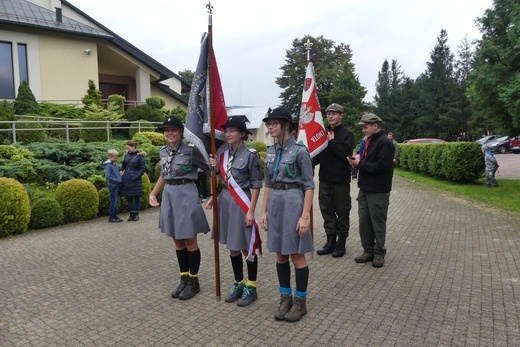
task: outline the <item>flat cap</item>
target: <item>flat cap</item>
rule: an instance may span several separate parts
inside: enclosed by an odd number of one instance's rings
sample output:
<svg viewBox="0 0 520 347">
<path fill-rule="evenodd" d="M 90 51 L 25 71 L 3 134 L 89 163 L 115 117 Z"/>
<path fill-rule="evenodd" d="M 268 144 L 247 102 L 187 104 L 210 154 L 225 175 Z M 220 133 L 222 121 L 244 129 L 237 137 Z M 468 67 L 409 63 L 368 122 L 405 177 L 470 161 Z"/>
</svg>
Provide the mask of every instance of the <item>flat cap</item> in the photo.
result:
<svg viewBox="0 0 520 347">
<path fill-rule="evenodd" d="M 360 125 L 377 123 L 382 122 L 382 119 L 376 115 L 372 113 L 367 113 L 363 115 L 359 123 L 358 124 Z"/>
<path fill-rule="evenodd" d="M 332 103 L 327 107 L 326 112 L 334 112 L 343 113 L 343 107 L 340 105 L 336 103 Z"/>
</svg>

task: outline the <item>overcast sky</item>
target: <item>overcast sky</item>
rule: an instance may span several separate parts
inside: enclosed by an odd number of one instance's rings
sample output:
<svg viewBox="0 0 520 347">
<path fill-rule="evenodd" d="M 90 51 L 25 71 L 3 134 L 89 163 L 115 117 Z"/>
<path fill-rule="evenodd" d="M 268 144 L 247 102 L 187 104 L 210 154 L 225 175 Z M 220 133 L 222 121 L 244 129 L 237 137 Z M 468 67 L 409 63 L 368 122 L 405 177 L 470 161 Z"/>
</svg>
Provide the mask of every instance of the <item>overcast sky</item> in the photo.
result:
<svg viewBox="0 0 520 347">
<path fill-rule="evenodd" d="M 447 29 L 448 41 L 454 54 L 466 34 L 469 39 L 481 38 L 474 20 L 483 15 L 485 10 L 492 7 L 492 0 L 270 0 L 255 1 L 239 0 L 213 0 L 213 43 L 227 105 L 267 106 L 276 107 L 281 103 L 279 97 L 281 90 L 274 81 L 281 75 L 280 67 L 284 65 L 286 50 L 291 48 L 293 39 L 309 35 L 316 37 L 322 35 L 326 39 L 351 46 L 356 72 L 362 85 L 368 90 L 366 101 L 372 101 L 375 94 L 375 81 L 385 59 L 396 59 L 407 76 L 414 78 L 426 70 L 426 64 L 442 29 Z M 207 0 L 69 0 L 78 8 L 122 37 L 177 74 L 185 69 L 195 70 L 200 50 L 200 39 L 208 24 Z"/>
</svg>

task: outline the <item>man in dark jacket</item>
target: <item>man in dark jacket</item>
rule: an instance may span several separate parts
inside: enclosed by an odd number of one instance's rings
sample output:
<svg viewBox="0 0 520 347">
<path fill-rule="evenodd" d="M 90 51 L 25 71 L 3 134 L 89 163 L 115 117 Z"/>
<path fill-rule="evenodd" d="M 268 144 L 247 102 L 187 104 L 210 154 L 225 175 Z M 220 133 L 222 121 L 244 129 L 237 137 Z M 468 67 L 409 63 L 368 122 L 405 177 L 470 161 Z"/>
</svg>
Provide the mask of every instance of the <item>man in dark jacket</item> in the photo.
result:
<svg viewBox="0 0 520 347">
<path fill-rule="evenodd" d="M 364 263 L 372 261 L 373 267 L 383 267 L 386 253 L 385 243 L 386 235 L 386 224 L 393 173 L 394 146 L 381 129 L 381 118 L 374 114 L 370 113 L 363 115 L 359 124 L 363 126 L 363 133 L 368 137 L 361 160 L 359 154 L 354 158 L 347 159 L 351 165 L 359 170 L 358 185 L 359 189 L 358 200 L 359 229 L 362 246 L 364 251 L 362 255 L 355 258 L 356 263 Z"/>
<path fill-rule="evenodd" d="M 324 227 L 327 237 L 327 241 L 323 248 L 316 252 L 320 255 L 332 254 L 333 257 L 342 257 L 346 251 L 345 243 L 349 235 L 351 202 L 350 189 L 351 169 L 346 157 L 352 155 L 354 146 L 354 134 L 342 125 L 343 112 L 343 106 L 333 103 L 326 108 L 326 115 L 329 125 L 327 134 L 328 146 L 319 154 L 313 158 L 313 165 L 320 165 L 319 172 L 319 204 L 324 223 Z"/>
</svg>

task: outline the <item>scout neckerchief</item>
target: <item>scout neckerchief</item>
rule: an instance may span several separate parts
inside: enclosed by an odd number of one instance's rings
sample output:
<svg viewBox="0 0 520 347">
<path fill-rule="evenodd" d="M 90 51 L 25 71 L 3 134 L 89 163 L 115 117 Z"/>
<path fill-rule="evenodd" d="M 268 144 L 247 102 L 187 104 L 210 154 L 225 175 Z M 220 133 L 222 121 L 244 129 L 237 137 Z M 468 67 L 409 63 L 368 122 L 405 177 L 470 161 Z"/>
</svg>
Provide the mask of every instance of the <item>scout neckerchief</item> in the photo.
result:
<svg viewBox="0 0 520 347">
<path fill-rule="evenodd" d="M 177 151 L 176 149 L 172 147 L 171 151 L 168 152 L 168 158 L 165 165 L 165 175 L 169 175 L 171 171 L 171 164 L 176 152 L 178 152 L 178 148 L 179 149 L 181 144 L 179 142 L 179 146 L 177 147 Z"/>
<path fill-rule="evenodd" d="M 230 162 L 229 149 L 223 152 L 220 157 L 220 173 L 231 195 L 237 204 L 246 215 L 251 205 L 251 201 L 242 188 L 238 184 L 231 173 L 231 166 L 234 159 L 233 154 Z M 248 249 L 248 254 L 247 261 L 253 261 L 256 254 L 256 248 L 262 254 L 261 240 L 258 226 L 255 215 L 253 220 L 251 239 Z M 225 166 L 224 163 L 228 163 Z"/>
</svg>

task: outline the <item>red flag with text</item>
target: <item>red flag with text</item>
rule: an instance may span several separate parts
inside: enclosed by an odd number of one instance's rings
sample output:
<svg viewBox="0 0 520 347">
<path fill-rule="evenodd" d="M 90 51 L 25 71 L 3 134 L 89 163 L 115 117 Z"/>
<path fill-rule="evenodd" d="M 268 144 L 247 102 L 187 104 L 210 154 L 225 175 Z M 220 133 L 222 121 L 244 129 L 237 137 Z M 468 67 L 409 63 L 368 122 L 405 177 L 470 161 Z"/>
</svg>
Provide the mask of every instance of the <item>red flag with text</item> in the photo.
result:
<svg viewBox="0 0 520 347">
<path fill-rule="evenodd" d="M 310 61 L 307 67 L 300 112 L 298 137 L 297 141 L 302 143 L 308 148 L 311 158 L 317 155 L 327 147 L 327 140 L 326 131 L 323 123 L 323 119 L 319 102 L 313 65 Z"/>
</svg>

